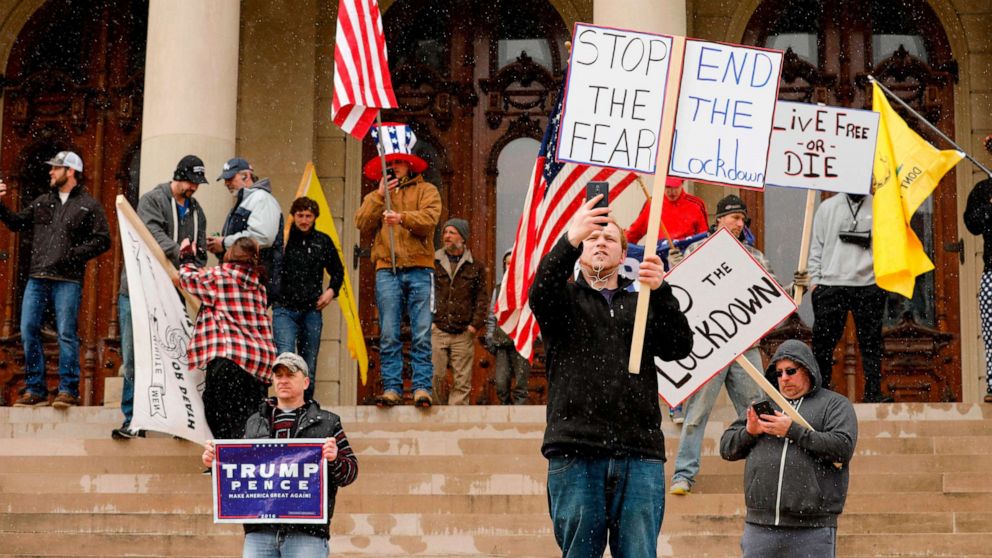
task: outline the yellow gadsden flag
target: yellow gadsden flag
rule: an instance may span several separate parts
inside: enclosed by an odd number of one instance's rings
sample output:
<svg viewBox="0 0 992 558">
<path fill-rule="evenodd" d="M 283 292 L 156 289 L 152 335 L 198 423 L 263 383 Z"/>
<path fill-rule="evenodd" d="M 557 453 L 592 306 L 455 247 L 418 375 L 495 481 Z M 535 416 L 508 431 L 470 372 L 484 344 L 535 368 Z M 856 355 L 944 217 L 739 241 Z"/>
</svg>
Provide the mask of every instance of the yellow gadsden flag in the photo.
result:
<svg viewBox="0 0 992 558">
<path fill-rule="evenodd" d="M 339 306 L 345 318 L 347 335 L 347 344 L 350 356 L 358 362 L 362 384 L 365 385 L 367 381 L 368 361 L 367 350 L 357 309 L 357 301 L 349 279 L 341 242 L 335 227 L 329 206 L 318 179 L 312 162 L 308 162 L 296 194 L 295 198 L 306 196 L 316 201 L 319 209 L 319 215 L 315 222 L 316 229 L 329 235 L 333 242 L 344 269 L 343 283 L 337 298 Z M 286 234 L 291 224 L 287 222 Z"/>
<path fill-rule="evenodd" d="M 879 86 L 873 83 L 873 110 L 880 113 L 879 128 L 873 172 L 874 199 L 873 204 L 873 240 L 875 281 L 880 288 L 912 298 L 916 277 L 932 270 L 934 266 L 909 223 L 915 211 L 931 194 L 944 174 L 960 161 L 964 154 L 953 150 L 937 150 L 912 130 L 900 116 L 892 109 Z"/>
</svg>

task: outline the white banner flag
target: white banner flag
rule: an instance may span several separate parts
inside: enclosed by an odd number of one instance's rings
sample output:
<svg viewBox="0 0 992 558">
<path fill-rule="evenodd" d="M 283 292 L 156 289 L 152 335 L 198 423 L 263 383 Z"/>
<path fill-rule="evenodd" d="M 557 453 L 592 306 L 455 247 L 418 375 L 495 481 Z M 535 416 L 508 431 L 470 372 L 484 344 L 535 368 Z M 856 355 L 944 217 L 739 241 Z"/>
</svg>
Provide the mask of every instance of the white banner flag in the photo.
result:
<svg viewBox="0 0 992 558">
<path fill-rule="evenodd" d="M 162 432 L 200 443 L 213 438 L 206 422 L 201 395 L 206 375 L 202 369 L 189 369 L 187 350 L 193 329 L 184 302 L 173 285 L 168 272 L 153 254 L 124 211 L 118 208 L 118 221 L 120 229 L 122 251 L 127 273 L 134 338 L 135 367 L 134 412 L 131 428 Z"/>
</svg>

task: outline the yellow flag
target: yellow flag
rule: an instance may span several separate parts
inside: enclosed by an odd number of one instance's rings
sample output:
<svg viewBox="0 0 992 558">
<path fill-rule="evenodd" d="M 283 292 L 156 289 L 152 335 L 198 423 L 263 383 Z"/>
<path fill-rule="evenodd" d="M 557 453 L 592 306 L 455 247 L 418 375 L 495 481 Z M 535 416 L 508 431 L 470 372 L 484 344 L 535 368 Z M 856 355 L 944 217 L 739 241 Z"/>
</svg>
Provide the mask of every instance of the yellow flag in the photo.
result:
<svg viewBox="0 0 992 558">
<path fill-rule="evenodd" d="M 319 215 L 315 221 L 315 228 L 329 235 L 336 249 L 344 270 L 343 283 L 337 298 L 346 323 L 347 345 L 351 357 L 358 362 L 361 380 L 363 385 L 367 384 L 368 356 L 357 308 L 357 301 L 351 285 L 340 240 L 334 224 L 329 206 L 318 179 L 312 162 L 308 162 L 296 194 L 295 198 L 306 196 L 316 201 L 319 209 Z M 288 236 L 290 222 L 287 222 L 285 232 Z"/>
<path fill-rule="evenodd" d="M 925 252 L 921 242 L 909 224 L 913 214 L 933 191 L 943 175 L 961 160 L 964 154 L 953 150 L 937 150 L 912 130 L 900 116 L 892 109 L 879 86 L 873 83 L 873 110 L 880 113 L 879 128 L 873 172 L 874 199 L 873 204 L 873 230 L 874 268 L 877 286 L 912 299 L 916 277 L 935 268 Z"/>
</svg>

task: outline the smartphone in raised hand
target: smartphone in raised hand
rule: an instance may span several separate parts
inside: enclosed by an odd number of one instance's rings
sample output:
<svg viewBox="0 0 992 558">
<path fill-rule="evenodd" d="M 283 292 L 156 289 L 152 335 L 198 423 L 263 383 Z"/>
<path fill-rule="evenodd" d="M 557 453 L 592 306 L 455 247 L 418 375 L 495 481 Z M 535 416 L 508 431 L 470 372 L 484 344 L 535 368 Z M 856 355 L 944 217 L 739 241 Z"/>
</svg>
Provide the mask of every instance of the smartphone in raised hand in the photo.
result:
<svg viewBox="0 0 992 558">
<path fill-rule="evenodd" d="M 602 194 L 603 196 L 596 204 L 594 208 L 608 207 L 609 187 L 609 183 L 604 181 L 592 181 L 587 183 L 586 192 L 586 201 L 593 199 L 597 195 Z"/>
</svg>

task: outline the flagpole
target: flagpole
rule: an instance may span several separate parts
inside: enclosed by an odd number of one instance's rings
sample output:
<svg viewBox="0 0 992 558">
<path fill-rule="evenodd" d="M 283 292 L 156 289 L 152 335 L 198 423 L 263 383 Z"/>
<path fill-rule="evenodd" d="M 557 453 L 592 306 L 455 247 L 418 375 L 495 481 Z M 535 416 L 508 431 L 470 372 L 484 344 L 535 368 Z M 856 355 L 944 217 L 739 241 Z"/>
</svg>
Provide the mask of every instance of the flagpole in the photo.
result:
<svg viewBox="0 0 992 558">
<path fill-rule="evenodd" d="M 879 86 L 882 91 L 897 102 L 914 116 L 924 123 L 937 134 L 946 141 L 955 147 L 959 151 L 970 161 L 984 172 L 992 179 L 992 170 L 990 170 L 973 157 L 960 146 L 900 98 L 882 84 L 872 75 L 867 75 L 869 81 Z"/>
<path fill-rule="evenodd" d="M 385 149 L 383 138 L 383 129 L 381 117 L 381 109 L 376 114 L 376 120 L 378 125 L 379 131 L 378 137 L 380 146 L 380 159 L 382 171 L 382 178 L 383 184 L 385 205 L 386 211 L 392 211 L 391 203 L 391 199 L 388 186 L 386 183 L 386 172 Z M 391 268 L 394 275 L 396 271 L 396 260 L 394 244 L 394 230 L 392 225 L 388 225 L 388 233 L 390 248 Z"/>
</svg>

